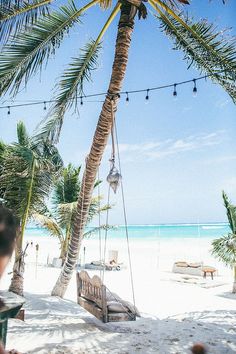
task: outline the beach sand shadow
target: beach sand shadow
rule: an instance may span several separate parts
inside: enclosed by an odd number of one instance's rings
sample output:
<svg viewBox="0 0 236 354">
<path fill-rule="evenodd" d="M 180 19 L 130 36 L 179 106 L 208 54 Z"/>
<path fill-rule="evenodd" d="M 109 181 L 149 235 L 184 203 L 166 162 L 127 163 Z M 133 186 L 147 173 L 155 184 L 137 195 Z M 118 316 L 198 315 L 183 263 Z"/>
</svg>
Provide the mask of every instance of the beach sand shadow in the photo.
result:
<svg viewBox="0 0 236 354">
<path fill-rule="evenodd" d="M 93 353 L 108 354 L 156 353 L 165 354 L 190 354 L 189 348 L 196 342 L 202 342 L 206 344 L 211 354 L 233 354 L 236 350 L 236 331 L 231 323 L 235 323 L 236 311 L 209 311 L 188 313 L 170 317 L 162 320 L 152 317 L 141 318 L 134 322 L 113 323 L 103 324 L 84 310 L 74 302 L 44 295 L 36 295 L 27 293 L 26 298 L 26 318 L 25 322 L 14 320 L 10 321 L 8 341 L 8 346 L 17 348 L 26 354 L 40 353 L 65 354 Z"/>
</svg>

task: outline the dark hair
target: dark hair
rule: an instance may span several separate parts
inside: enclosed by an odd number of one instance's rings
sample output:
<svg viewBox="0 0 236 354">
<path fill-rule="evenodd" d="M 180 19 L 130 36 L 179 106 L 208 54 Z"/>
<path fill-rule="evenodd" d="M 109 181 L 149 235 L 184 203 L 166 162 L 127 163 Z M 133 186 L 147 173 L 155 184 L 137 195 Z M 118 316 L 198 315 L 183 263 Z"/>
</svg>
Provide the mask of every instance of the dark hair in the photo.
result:
<svg viewBox="0 0 236 354">
<path fill-rule="evenodd" d="M 11 256 L 14 249 L 15 242 L 17 234 L 17 230 L 19 227 L 19 222 L 18 218 L 16 218 L 12 212 L 12 211 L 0 204 L 0 256 Z"/>
</svg>

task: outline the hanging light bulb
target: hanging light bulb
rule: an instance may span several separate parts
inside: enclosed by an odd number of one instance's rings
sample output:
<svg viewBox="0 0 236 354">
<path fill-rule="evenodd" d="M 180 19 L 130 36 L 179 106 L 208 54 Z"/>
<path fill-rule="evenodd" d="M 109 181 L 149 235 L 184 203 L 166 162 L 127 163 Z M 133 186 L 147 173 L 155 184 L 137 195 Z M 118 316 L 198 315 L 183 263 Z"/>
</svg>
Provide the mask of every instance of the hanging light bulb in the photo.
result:
<svg viewBox="0 0 236 354">
<path fill-rule="evenodd" d="M 146 98 L 145 96 L 146 104 L 149 102 L 149 89 L 147 89 Z"/>
<path fill-rule="evenodd" d="M 126 93 L 126 104 L 130 103 L 129 102 L 129 96 L 127 91 Z"/>
<path fill-rule="evenodd" d="M 46 110 L 47 109 L 45 100 L 44 103 L 44 108 L 42 109 Z"/>
<path fill-rule="evenodd" d="M 80 96 L 80 104 L 82 107 L 83 103 L 83 98 L 84 97 Z"/>
<path fill-rule="evenodd" d="M 10 106 L 8 106 L 8 110 L 7 114 L 10 115 L 11 114 L 10 110 Z"/>
<path fill-rule="evenodd" d="M 115 166 L 114 161 L 114 159 L 111 160 L 112 164 L 110 171 L 107 177 L 107 181 L 114 192 L 115 194 L 116 192 L 118 187 L 122 178 L 122 177 L 118 170 Z"/>
<path fill-rule="evenodd" d="M 174 84 L 174 89 L 173 93 L 174 99 L 177 99 L 177 88 L 176 90 L 177 84 Z"/>
<path fill-rule="evenodd" d="M 197 93 L 196 79 L 193 79 L 194 86 L 193 89 L 193 96 L 196 97 Z"/>
</svg>

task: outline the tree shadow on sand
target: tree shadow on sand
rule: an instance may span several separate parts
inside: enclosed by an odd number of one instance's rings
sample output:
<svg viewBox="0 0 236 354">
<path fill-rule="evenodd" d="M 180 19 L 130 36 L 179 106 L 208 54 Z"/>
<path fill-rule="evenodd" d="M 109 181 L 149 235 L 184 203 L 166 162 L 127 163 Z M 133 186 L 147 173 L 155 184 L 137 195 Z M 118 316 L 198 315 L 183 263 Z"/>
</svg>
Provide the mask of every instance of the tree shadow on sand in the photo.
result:
<svg viewBox="0 0 236 354">
<path fill-rule="evenodd" d="M 185 354 L 190 353 L 189 348 L 196 342 L 202 342 L 206 344 L 210 353 L 221 354 L 230 354 L 236 352 L 236 329 L 234 329 L 236 311 L 209 311 L 188 313 L 170 317 L 162 320 L 154 317 L 147 316 L 139 319 L 135 322 L 127 322 L 103 324 L 75 303 L 46 295 L 40 295 L 26 294 L 26 318 L 25 322 L 14 320 L 10 321 L 8 340 L 8 347 L 15 347 L 26 354 L 45 353 L 57 354 L 66 353 L 102 353 L 129 354 L 136 353 Z"/>
</svg>

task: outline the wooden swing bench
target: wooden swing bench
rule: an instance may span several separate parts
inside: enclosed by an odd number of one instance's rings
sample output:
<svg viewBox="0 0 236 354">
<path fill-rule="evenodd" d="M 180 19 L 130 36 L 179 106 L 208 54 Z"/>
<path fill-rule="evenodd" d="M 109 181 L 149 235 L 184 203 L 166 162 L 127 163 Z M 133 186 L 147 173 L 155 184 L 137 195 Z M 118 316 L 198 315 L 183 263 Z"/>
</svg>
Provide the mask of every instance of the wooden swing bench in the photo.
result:
<svg viewBox="0 0 236 354">
<path fill-rule="evenodd" d="M 77 273 L 77 303 L 86 310 L 104 323 L 111 322 L 132 321 L 136 321 L 136 314 L 127 307 L 126 307 L 116 298 L 114 294 L 111 294 L 117 302 L 107 300 L 107 288 L 102 282 L 100 278 L 96 275 L 91 278 L 86 271 L 81 271 Z"/>
</svg>

